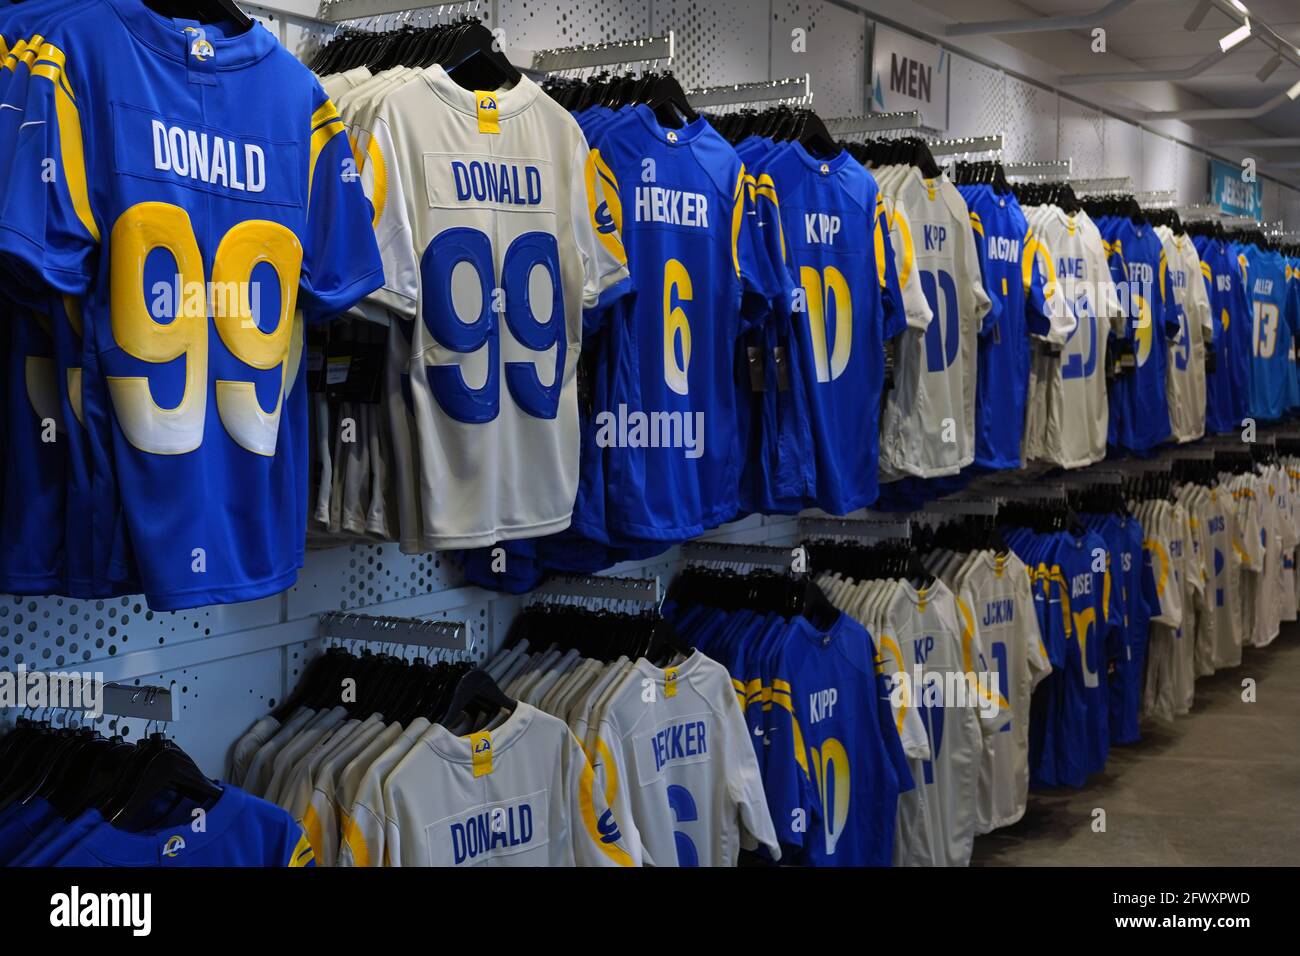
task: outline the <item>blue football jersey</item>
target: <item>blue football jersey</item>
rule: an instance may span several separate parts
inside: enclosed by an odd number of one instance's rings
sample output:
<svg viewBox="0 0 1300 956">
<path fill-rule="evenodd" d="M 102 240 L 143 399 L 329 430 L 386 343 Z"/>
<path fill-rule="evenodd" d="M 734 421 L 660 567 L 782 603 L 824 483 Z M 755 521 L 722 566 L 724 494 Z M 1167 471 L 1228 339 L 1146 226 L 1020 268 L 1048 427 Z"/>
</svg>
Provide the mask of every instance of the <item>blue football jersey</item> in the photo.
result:
<svg viewBox="0 0 1300 956">
<path fill-rule="evenodd" d="M 901 788 L 894 755 L 885 743 L 885 731 L 898 735 L 888 712 L 881 709 L 882 677 L 875 669 L 872 638 L 861 625 L 842 614 L 829 629 L 820 632 L 805 617 L 794 618 L 774 663 L 771 714 L 790 723 L 790 732 L 779 735 L 768 756 L 766 781 L 794 781 L 793 806 L 771 806 L 781 843 L 799 847 L 798 860 L 814 866 L 888 866 L 892 862 L 898 795 Z"/>
<path fill-rule="evenodd" d="M 1244 249 L 1246 285 L 1252 312 L 1252 355 L 1249 370 L 1249 415 L 1257 420 L 1276 421 L 1283 417 L 1289 409 L 1296 371 L 1293 355 L 1293 342 L 1298 326 L 1292 294 L 1289 263 L 1280 252 L 1261 250 L 1253 246 Z"/>
<path fill-rule="evenodd" d="M 1049 331 L 1047 293 L 1049 277 L 1045 276 L 1034 249 L 1032 232 L 1014 193 L 999 194 L 988 184 L 958 187 L 970 210 L 984 276 L 984 286 L 994 306 L 979 339 L 975 434 L 975 465 L 994 470 L 1020 467 L 1031 354 L 1029 334 L 1046 335 Z"/>
<path fill-rule="evenodd" d="M 1249 408 L 1249 369 L 1253 356 L 1253 314 L 1239 262 L 1222 240 L 1198 235 L 1194 241 L 1202 262 L 1214 327 L 1215 368 L 1207 377 L 1207 426 L 1212 432 L 1222 433 L 1238 429 Z"/>
<path fill-rule="evenodd" d="M 82 436 L 69 401 L 80 361 L 67 362 L 64 351 L 71 334 L 63 304 L 40 289 L 8 281 L 5 290 L 10 301 L 0 307 L 8 376 L 5 404 L 7 425 L 3 494 L 4 507 L 0 515 L 0 590 L 15 593 L 64 593 L 79 597 L 94 596 L 88 581 L 90 554 L 85 497 L 73 497 L 88 486 L 74 486 Z M 0 12 L 0 162 L 7 165 L 13 141 L 21 123 L 31 70 L 44 43 L 42 30 L 72 3 L 67 0 L 40 0 Z"/>
<path fill-rule="evenodd" d="M 176 824 L 141 832 L 128 832 L 103 821 L 88 831 L 51 865 L 70 867 L 315 867 L 314 852 L 303 829 L 284 809 L 227 785 L 215 804 L 206 811 L 203 831 L 196 831 L 187 815 L 173 814 Z"/>
<path fill-rule="evenodd" d="M 1136 225 L 1126 218 L 1115 218 L 1102 230 L 1111 245 L 1110 263 L 1121 301 L 1128 316 L 1128 336 L 1134 344 L 1136 368 L 1119 378 L 1111 392 L 1112 443 L 1133 451 L 1145 452 L 1169 438 L 1171 431 L 1167 395 L 1167 344 L 1182 328 L 1179 310 L 1169 278 L 1162 242 L 1149 224 Z"/>
<path fill-rule="evenodd" d="M 788 333 L 792 387 L 799 389 L 806 418 L 801 424 L 808 436 L 795 444 L 813 448 L 816 491 L 811 504 L 838 515 L 870 505 L 876 499 L 879 431 L 878 412 L 884 377 L 884 342 L 907 328 L 878 186 L 869 172 L 844 151 L 827 161 L 814 158 L 798 141 L 772 151 L 761 166 L 757 182 L 756 207 L 766 250 L 784 287 L 777 314 Z"/>
<path fill-rule="evenodd" d="M 591 527 L 582 514 L 574 514 L 574 529 L 596 540 L 683 540 L 734 518 L 740 510 L 739 490 L 745 445 L 739 427 L 738 343 L 744 331 L 764 318 L 775 293 L 770 269 L 765 270 L 756 247 L 744 167 L 730 145 L 702 117 L 680 129 L 664 129 L 649 108 L 638 105 L 607 122 L 595 136 L 596 167 L 618 198 L 618 211 L 611 206 L 637 293 L 634 305 L 606 320 L 615 362 L 604 396 L 595 396 L 605 452 L 605 528 Z"/>
<path fill-rule="evenodd" d="M 164 18 L 135 0 L 92 0 L 56 18 L 32 72 L 22 129 L 17 137 L 0 233 L 0 253 L 13 273 L 82 299 L 83 349 L 81 404 L 93 462 L 92 492 L 97 513 L 121 498 L 127 542 L 94 542 L 119 570 L 129 546 L 151 607 L 170 609 L 254 599 L 291 586 L 305 550 L 307 420 L 301 320 L 328 319 L 382 283 L 382 269 L 343 123 L 313 76 L 258 24 L 241 33 Z M 51 157 L 58 166 L 52 185 L 44 175 Z"/>
</svg>

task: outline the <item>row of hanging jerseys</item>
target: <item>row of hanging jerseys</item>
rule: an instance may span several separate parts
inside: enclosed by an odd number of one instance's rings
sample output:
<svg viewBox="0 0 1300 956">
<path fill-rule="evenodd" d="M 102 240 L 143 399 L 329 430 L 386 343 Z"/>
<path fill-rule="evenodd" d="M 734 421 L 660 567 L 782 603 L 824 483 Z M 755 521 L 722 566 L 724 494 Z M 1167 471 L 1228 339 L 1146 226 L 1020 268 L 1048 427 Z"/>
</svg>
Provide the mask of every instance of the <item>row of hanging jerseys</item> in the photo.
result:
<svg viewBox="0 0 1300 956">
<path fill-rule="evenodd" d="M 1198 467 L 1123 491 L 1111 486 L 1082 496 L 1078 515 L 1063 501 L 1010 505 L 995 528 L 956 522 L 918 530 L 910 542 L 814 541 L 807 545 L 815 577 L 690 566 L 676 579 L 660 615 L 533 603 L 515 621 L 507 645 L 478 671 L 484 692 L 469 707 L 457 689 L 469 665 L 375 662 L 363 685 L 381 688 L 376 698 L 337 706 L 338 678 L 357 662 L 334 650 L 343 670 L 326 669 L 279 712 L 258 722 L 235 748 L 230 778 L 300 819 L 319 863 L 346 866 L 501 865 L 734 865 L 739 861 L 792 865 L 966 865 L 976 836 L 1020 820 L 1031 787 L 1079 787 L 1104 767 L 1110 747 L 1137 742 L 1142 718 L 1171 720 L 1191 709 L 1196 678 L 1241 663 L 1243 648 L 1269 645 L 1300 605 L 1294 550 L 1300 539 L 1300 458 L 1255 462 L 1247 455 L 1230 467 Z"/>
</svg>

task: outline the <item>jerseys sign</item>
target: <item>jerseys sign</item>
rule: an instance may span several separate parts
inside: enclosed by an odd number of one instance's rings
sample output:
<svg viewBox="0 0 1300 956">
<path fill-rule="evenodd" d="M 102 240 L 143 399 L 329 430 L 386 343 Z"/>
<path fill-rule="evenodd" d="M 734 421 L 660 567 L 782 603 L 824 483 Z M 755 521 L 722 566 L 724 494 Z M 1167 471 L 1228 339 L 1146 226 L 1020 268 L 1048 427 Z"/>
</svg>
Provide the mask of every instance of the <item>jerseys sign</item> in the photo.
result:
<svg viewBox="0 0 1300 956">
<path fill-rule="evenodd" d="M 1250 181 L 1243 180 L 1243 167 L 1212 160 L 1210 169 L 1211 185 L 1211 200 L 1224 214 L 1260 220 L 1263 216 L 1263 186 L 1258 180 Z"/>
<path fill-rule="evenodd" d="M 912 37 L 877 23 L 874 29 L 872 51 L 872 110 L 888 112 L 918 110 L 924 126 L 938 130 L 946 130 L 948 123 L 948 80 L 950 59 L 944 50 L 935 45 Z"/>
</svg>

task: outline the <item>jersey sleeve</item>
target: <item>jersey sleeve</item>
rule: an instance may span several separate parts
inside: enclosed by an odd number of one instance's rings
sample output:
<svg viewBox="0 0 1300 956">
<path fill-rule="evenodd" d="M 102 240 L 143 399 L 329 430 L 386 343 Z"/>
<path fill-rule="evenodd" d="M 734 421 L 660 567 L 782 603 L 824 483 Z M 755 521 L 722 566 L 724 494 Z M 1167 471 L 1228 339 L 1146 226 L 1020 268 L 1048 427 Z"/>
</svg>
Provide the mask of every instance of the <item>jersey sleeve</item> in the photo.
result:
<svg viewBox="0 0 1300 956">
<path fill-rule="evenodd" d="M 317 103 L 311 122 L 307 217 L 304 231 L 299 304 L 308 320 L 327 320 L 344 312 L 369 293 L 382 285 L 383 269 L 371 226 L 373 209 L 362 188 L 360 174 L 340 115 L 323 90 L 316 86 Z"/>
<path fill-rule="evenodd" d="M 989 302 L 989 306 L 978 331 L 981 337 L 990 334 L 1000 318 L 1003 307 L 1001 296 L 993 285 L 994 281 L 990 274 L 990 267 L 988 257 L 984 226 L 981 218 L 975 210 L 970 209 L 968 213 L 973 236 L 975 256 L 978 267 L 979 285 Z"/>
<path fill-rule="evenodd" d="M 773 859 L 780 859 L 780 849 L 764 790 L 762 776 L 753 748 L 749 742 L 749 732 L 735 693 L 726 692 L 718 697 L 721 710 L 719 721 L 724 737 L 728 794 L 735 807 L 741 830 L 741 846 L 752 850 L 761 845 L 769 850 Z"/>
<path fill-rule="evenodd" d="M 907 675 L 901 646 L 887 628 L 878 634 L 872 633 L 872 638 L 875 649 L 875 666 L 889 696 L 892 720 L 904 752 L 908 757 L 927 760 L 931 757 L 929 740 L 920 712 L 913 698 L 913 689 Z"/>
<path fill-rule="evenodd" d="M 571 215 L 576 241 L 584 266 L 583 300 L 584 312 L 596 317 L 603 314 L 611 304 L 629 293 L 632 287 L 627 265 L 627 258 L 621 237 L 623 226 L 619 187 L 613 172 L 596 149 L 589 150 L 580 132 L 575 132 L 571 168 L 583 170 L 583 181 L 571 190 Z"/>
<path fill-rule="evenodd" d="M 881 335 L 886 342 L 902 333 L 908 326 L 907 312 L 901 287 L 893 243 L 889 239 L 889 231 L 883 198 L 877 195 L 873 221 L 873 247 L 881 289 L 883 326 Z"/>
<path fill-rule="evenodd" d="M 307 836 L 302 827 L 295 823 L 286 829 L 280 855 L 283 867 L 296 868 L 315 867 L 317 863 L 313 848 Z"/>
<path fill-rule="evenodd" d="M 973 302 L 973 308 L 971 320 L 982 333 L 991 327 L 989 323 L 993 308 L 993 301 L 986 290 L 984 276 L 987 266 L 983 254 L 984 247 L 982 242 L 976 242 L 976 233 L 972 230 L 961 230 L 958 236 L 959 253 L 969 284 Z"/>
<path fill-rule="evenodd" d="M 885 217 L 889 227 L 888 231 L 898 274 L 898 281 L 908 326 L 918 330 L 925 330 L 934 316 L 925 297 L 916 263 L 915 247 L 913 243 L 910 221 L 902 205 L 893 200 L 886 198 L 884 202 Z"/>
<path fill-rule="evenodd" d="M 596 747 L 601 760 L 607 761 L 604 786 L 597 786 L 595 771 L 577 739 L 570 730 L 563 752 L 571 805 L 570 814 L 574 860 L 579 867 L 634 867 L 642 864 L 642 849 L 639 834 L 634 826 L 629 795 L 625 784 L 628 778 L 618 736 L 607 720 L 601 724 Z"/>
<path fill-rule="evenodd" d="M 23 119 L 14 138 L 0 224 L 0 255 L 17 282 L 46 286 L 64 294 L 79 295 L 86 293 L 95 271 L 95 257 L 101 243 L 101 229 L 91 202 L 92 171 L 86 152 L 81 101 L 67 72 L 65 52 L 51 43 L 44 44 L 32 69 L 23 106 Z"/>
<path fill-rule="evenodd" d="M 1052 344 L 1063 345 L 1077 327 L 1077 317 L 1066 297 L 1056 274 L 1055 259 L 1042 237 L 1031 230 L 1027 230 L 1022 253 L 1022 280 L 1027 301 L 1027 323 L 1031 334 Z"/>
<path fill-rule="evenodd" d="M 764 173 L 748 180 L 752 194 L 756 269 L 762 273 L 760 284 L 774 293 L 774 297 L 778 297 L 784 310 L 789 310 L 795 285 L 791 272 L 781 217 L 779 197 L 775 182 L 769 174 Z"/>
<path fill-rule="evenodd" d="M 1160 313 L 1156 318 L 1163 322 L 1166 335 L 1170 342 L 1177 341 L 1183 333 L 1183 307 L 1177 302 L 1170 273 L 1167 251 L 1162 247 L 1159 264 L 1159 303 Z"/>
<path fill-rule="evenodd" d="M 406 148 L 401 120 L 386 101 L 375 118 L 365 167 L 371 190 L 372 226 L 382 262 L 383 284 L 371 294 L 372 299 L 410 320 L 416 316 L 419 287 L 419 264 L 407 195 L 413 168 L 405 161 L 411 150 Z"/>
<path fill-rule="evenodd" d="M 812 785 L 807 753 L 796 714 L 790 682 L 780 675 L 787 674 L 786 653 L 776 654 L 771 682 L 769 719 L 765 725 L 764 743 L 767 748 L 764 766 L 764 788 L 775 831 L 781 845 L 802 848 L 813 821 L 819 818 L 815 789 Z"/>
<path fill-rule="evenodd" d="M 1010 713 L 1010 705 L 995 682 L 990 684 L 987 679 L 992 671 L 986 656 L 978 626 L 972 607 L 977 606 L 969 592 L 953 595 L 957 615 L 964 670 L 976 695 L 975 707 L 983 736 L 987 740 L 1000 731 Z"/>
<path fill-rule="evenodd" d="M 762 325 L 773 312 L 773 306 L 786 294 L 788 279 L 776 270 L 763 245 L 763 238 L 759 231 L 757 203 L 759 181 L 751 178 L 741 163 L 733 191 L 730 220 L 732 261 L 743 288 L 742 315 L 742 327 L 749 328 Z M 770 189 L 770 195 L 775 197 L 775 188 Z M 780 229 L 779 214 L 776 225 Z"/>
</svg>

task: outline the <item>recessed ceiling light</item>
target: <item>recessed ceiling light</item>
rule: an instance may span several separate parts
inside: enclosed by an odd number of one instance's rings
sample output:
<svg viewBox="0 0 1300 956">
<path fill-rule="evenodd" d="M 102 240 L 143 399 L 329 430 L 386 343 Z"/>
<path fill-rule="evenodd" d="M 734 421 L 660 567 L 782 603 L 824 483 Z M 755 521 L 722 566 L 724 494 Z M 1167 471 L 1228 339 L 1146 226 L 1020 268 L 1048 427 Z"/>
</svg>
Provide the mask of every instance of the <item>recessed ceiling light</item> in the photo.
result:
<svg viewBox="0 0 1300 956">
<path fill-rule="evenodd" d="M 1292 100 L 1296 100 L 1300 95 L 1300 82 L 1296 82 L 1287 92 L 1287 96 Z"/>
</svg>

